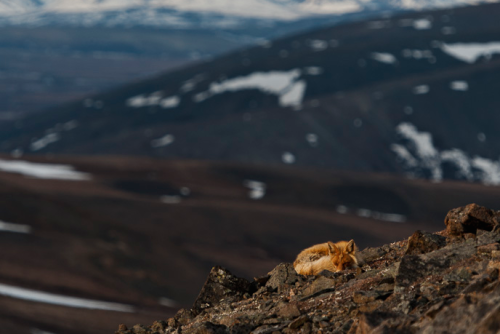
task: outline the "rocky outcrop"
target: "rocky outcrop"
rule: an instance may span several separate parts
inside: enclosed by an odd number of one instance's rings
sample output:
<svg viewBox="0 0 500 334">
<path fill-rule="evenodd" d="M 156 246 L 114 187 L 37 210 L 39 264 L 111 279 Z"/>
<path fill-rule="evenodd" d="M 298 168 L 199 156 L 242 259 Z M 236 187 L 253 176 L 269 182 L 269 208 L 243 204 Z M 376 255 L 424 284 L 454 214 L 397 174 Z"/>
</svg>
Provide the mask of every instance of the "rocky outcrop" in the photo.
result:
<svg viewBox="0 0 500 334">
<path fill-rule="evenodd" d="M 123 324 L 115 334 L 230 334 L 245 333 L 266 334 L 289 333 L 335 333 L 364 334 L 373 333 L 500 333 L 500 232 L 497 228 L 499 213 L 474 205 L 464 207 L 451 210 L 446 219 L 447 230 L 435 234 L 418 231 L 408 239 L 377 248 L 370 248 L 360 252 L 365 261 L 360 268 L 333 273 L 324 272 L 316 276 L 302 276 L 296 274 L 291 264 L 281 264 L 268 274 L 251 282 L 235 277 L 225 269 L 217 267 L 212 270 L 203 289 L 191 310 L 182 310 L 174 317 L 165 322 L 160 321 L 148 327 L 138 325 L 128 330 Z"/>
</svg>

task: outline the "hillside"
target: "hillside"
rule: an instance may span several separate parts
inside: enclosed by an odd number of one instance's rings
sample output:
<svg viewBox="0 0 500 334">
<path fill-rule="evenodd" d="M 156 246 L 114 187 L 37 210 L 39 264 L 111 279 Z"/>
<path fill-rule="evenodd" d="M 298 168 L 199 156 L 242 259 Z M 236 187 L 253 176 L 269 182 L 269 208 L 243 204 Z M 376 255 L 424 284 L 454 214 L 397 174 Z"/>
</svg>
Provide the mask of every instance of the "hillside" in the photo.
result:
<svg viewBox="0 0 500 334">
<path fill-rule="evenodd" d="M 297 275 L 291 263 L 282 263 L 266 275 L 255 278 L 252 282 L 236 277 L 223 267 L 214 267 L 210 272 L 206 282 L 192 307 L 181 311 L 166 321 L 157 321 L 151 326 L 136 325 L 128 329 L 126 324 L 120 325 L 116 334 L 213 333 L 347 333 L 355 334 L 396 333 L 486 333 L 496 334 L 500 329 L 499 303 L 500 297 L 500 236 L 498 229 L 500 222 L 500 211 L 493 211 L 477 205 L 470 205 L 449 211 L 445 221 L 448 229 L 435 234 L 417 231 L 407 239 L 375 248 L 367 248 L 360 252 L 365 262 L 358 268 L 333 273 L 326 270 L 315 276 Z"/>
<path fill-rule="evenodd" d="M 12 334 L 32 334 L 37 331 L 71 334 L 111 332 L 120 322 L 147 324 L 173 315 L 176 309 L 190 305 L 210 268 L 217 264 L 229 268 L 237 275 L 248 279 L 266 273 L 282 261 L 290 262 L 301 249 L 327 239 L 354 238 L 361 248 L 378 246 L 404 238 L 417 229 L 432 231 L 441 229 L 441 221 L 448 208 L 476 202 L 496 208 L 500 194 L 500 188 L 459 182 L 432 183 L 384 174 L 341 172 L 285 166 L 263 167 L 231 163 L 214 163 L 194 161 L 168 161 L 145 158 L 117 157 L 32 157 L 16 161 L 2 156 L 0 160 L 0 239 L 3 245 L 0 260 L 0 326 Z"/>
<path fill-rule="evenodd" d="M 348 24 L 302 34 L 234 53 L 108 93 L 75 102 L 47 112 L 0 126 L 1 151 L 19 155 L 23 153 L 104 154 L 130 154 L 155 157 L 232 161 L 245 163 L 288 164 L 362 171 L 380 171 L 434 179 L 459 179 L 494 184 L 500 184 L 500 166 L 497 155 L 500 135 L 495 126 L 499 121 L 497 92 L 500 64 L 497 19 L 500 5 L 493 4 L 457 9 L 412 14 L 373 21 Z"/>
</svg>

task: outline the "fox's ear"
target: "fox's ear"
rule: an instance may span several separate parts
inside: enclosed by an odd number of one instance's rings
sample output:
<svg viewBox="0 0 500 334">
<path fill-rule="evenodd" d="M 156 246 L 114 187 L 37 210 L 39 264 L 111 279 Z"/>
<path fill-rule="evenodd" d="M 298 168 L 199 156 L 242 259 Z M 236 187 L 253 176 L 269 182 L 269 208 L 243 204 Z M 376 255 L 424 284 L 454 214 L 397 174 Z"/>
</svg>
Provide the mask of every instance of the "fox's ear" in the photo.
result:
<svg viewBox="0 0 500 334">
<path fill-rule="evenodd" d="M 346 251 L 349 253 L 354 253 L 355 249 L 355 244 L 353 239 L 351 239 L 346 246 Z"/>
<path fill-rule="evenodd" d="M 339 252 L 339 250 L 336 245 L 330 242 L 328 242 L 329 252 L 331 254 L 335 254 Z"/>
</svg>

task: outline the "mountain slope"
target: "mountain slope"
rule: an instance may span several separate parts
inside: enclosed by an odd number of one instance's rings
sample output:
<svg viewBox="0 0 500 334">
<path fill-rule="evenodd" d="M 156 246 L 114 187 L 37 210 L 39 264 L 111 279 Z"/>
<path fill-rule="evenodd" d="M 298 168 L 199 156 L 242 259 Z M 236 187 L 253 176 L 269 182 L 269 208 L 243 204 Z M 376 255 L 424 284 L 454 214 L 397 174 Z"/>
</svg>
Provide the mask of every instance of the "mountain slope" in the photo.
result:
<svg viewBox="0 0 500 334">
<path fill-rule="evenodd" d="M 25 118 L 14 127 L 5 124 L 0 133 L 3 151 L 10 152 L 102 154 L 109 153 L 149 155 L 158 157 L 241 161 L 248 163 L 283 163 L 357 170 L 405 173 L 415 177 L 427 177 L 438 181 L 444 178 L 456 178 L 495 184 L 500 183 L 500 165 L 497 161 L 500 139 L 494 125 L 499 123 L 497 91 L 500 65 L 497 16 L 500 6 L 495 4 L 452 10 L 438 11 L 333 27 L 264 44 L 260 47 L 244 50 L 192 67 L 59 108 L 40 116 Z"/>
<path fill-rule="evenodd" d="M 31 157 L 16 161 L 0 156 L 0 239 L 3 245 L 0 260 L 0 326 L 12 334 L 25 334 L 41 332 L 74 334 L 111 332 L 125 317 L 128 323 L 148 323 L 171 316 L 174 310 L 191 304 L 211 267 L 217 264 L 232 268 L 235 274 L 249 278 L 266 273 L 280 262 L 291 261 L 300 250 L 312 244 L 332 239 L 355 239 L 359 247 L 375 246 L 401 239 L 417 229 L 440 230 L 447 209 L 474 201 L 493 207 L 498 204 L 500 189 L 462 182 L 445 182 L 439 184 L 382 174 L 343 172 L 285 166 L 255 167 L 231 163 L 213 163 L 194 161 L 168 161 L 138 157 L 86 157 Z"/>
</svg>

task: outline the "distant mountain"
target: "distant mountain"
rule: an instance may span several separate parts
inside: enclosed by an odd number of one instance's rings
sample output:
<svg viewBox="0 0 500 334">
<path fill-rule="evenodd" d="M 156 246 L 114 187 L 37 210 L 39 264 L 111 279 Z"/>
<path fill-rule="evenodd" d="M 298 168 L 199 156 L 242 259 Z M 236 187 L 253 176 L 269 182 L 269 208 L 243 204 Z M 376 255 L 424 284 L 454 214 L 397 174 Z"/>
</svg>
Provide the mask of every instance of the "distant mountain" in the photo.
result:
<svg viewBox="0 0 500 334">
<path fill-rule="evenodd" d="M 114 26 L 146 26 L 192 28 L 224 28 L 241 26 L 257 19 L 261 24 L 266 25 L 274 21 L 293 21 L 320 16 L 383 10 L 388 11 L 415 10 L 478 4 L 487 1 L 479 0 L 411 0 L 407 1 L 399 0 L 372 0 L 368 1 L 356 0 L 220 0 L 213 1 L 199 0 L 190 1 L 178 0 L 105 0 L 101 1 L 91 0 L 0 0 L 0 24 L 31 25 L 68 25 L 89 26 L 93 25 Z"/>
<path fill-rule="evenodd" d="M 12 124 L 4 124 L 0 129 L 1 150 L 19 156 L 23 153 L 106 154 L 132 154 L 168 158 L 202 159 L 236 161 L 247 163 L 286 164 L 396 173 L 439 180 L 449 178 L 500 184 L 500 133 L 497 128 L 500 121 L 498 91 L 500 86 L 500 27 L 498 20 L 500 5 L 492 4 L 457 9 L 428 12 L 338 26 L 265 43 L 258 47 L 240 51 L 204 63 L 70 104 L 44 114 L 27 117 Z"/>
</svg>

